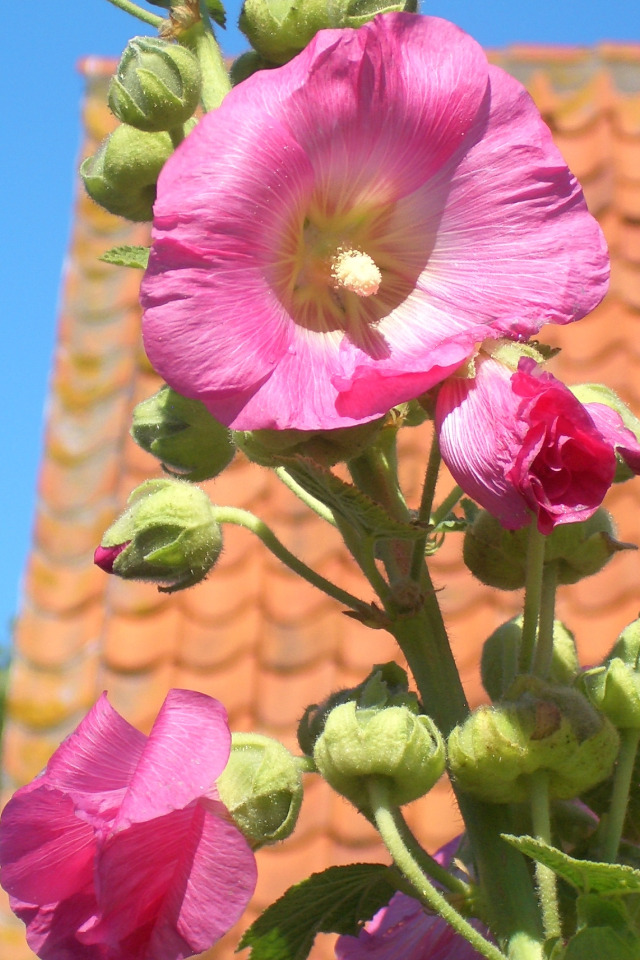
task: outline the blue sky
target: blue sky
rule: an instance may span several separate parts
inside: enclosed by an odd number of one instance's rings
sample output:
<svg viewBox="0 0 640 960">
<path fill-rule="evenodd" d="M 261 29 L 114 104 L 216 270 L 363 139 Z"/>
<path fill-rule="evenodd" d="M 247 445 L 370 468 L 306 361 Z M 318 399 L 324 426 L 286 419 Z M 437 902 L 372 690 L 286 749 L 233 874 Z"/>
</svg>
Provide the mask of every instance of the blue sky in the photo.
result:
<svg viewBox="0 0 640 960">
<path fill-rule="evenodd" d="M 82 84 L 74 65 L 86 54 L 118 56 L 130 36 L 151 31 L 104 0 L 65 0 L 52 6 L 28 5 L 29 25 L 21 27 L 17 11 L 0 58 L 0 79 L 5 119 L 0 136 L 0 180 L 5 190 L 2 207 L 6 236 L 0 266 L 3 312 L 4 349 L 0 355 L 0 385 L 1 437 L 5 455 L 0 484 L 2 546 L 0 550 L 0 648 L 9 642 L 11 620 L 19 605 L 19 587 L 30 542 L 48 382 L 52 360 L 61 272 L 67 246 L 80 132 L 79 119 Z M 518 42 L 592 45 L 604 39 L 640 41 L 640 17 L 636 0 L 614 0 L 608 3 L 580 0 L 438 0 L 423 3 L 423 12 L 450 18 L 486 46 L 495 48 Z M 227 0 L 229 30 L 219 32 L 224 51 L 232 55 L 246 47 L 235 26 L 241 0 Z"/>
</svg>

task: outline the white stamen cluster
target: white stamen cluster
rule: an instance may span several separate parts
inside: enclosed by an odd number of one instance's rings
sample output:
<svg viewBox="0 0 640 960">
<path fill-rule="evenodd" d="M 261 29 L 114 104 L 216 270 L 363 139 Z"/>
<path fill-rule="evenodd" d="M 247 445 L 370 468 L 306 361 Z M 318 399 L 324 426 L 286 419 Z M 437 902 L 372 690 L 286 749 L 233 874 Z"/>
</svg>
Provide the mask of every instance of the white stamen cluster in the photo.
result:
<svg viewBox="0 0 640 960">
<path fill-rule="evenodd" d="M 344 288 L 362 297 L 367 297 L 377 293 L 382 280 L 381 272 L 372 258 L 364 252 L 350 248 L 340 247 L 332 259 L 331 268 L 331 274 L 336 289 Z"/>
</svg>

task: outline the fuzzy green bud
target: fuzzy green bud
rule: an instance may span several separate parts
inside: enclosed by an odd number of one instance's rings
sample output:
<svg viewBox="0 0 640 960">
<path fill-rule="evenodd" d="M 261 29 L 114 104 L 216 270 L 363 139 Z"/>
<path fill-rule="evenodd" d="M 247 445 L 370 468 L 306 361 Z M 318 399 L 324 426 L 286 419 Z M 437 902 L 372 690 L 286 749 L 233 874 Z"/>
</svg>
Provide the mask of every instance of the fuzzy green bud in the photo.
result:
<svg viewBox="0 0 640 960">
<path fill-rule="evenodd" d="M 276 466 L 293 457 L 300 456 L 308 458 L 321 465 L 328 466 L 354 458 L 364 451 L 376 438 L 384 423 L 384 417 L 358 426 L 322 431 L 302 431 L 294 429 L 278 430 L 258 430 L 247 432 L 236 431 L 232 433 L 232 439 L 249 459 L 264 466 Z"/>
<path fill-rule="evenodd" d="M 159 459 L 167 472 L 193 482 L 199 482 L 219 475 L 230 463 L 235 453 L 229 430 L 212 417 L 202 402 L 184 397 L 165 385 L 160 391 L 137 405 L 134 410 L 131 431 L 132 437 L 139 446 Z"/>
<path fill-rule="evenodd" d="M 230 69 L 230 79 L 233 86 L 235 86 L 260 70 L 273 68 L 273 64 L 267 61 L 254 51 L 252 50 L 244 53 L 234 60 Z"/>
<path fill-rule="evenodd" d="M 583 696 L 574 690 L 548 685 L 534 677 L 521 677 L 518 682 L 521 688 L 517 699 L 494 706 L 480 706 L 466 721 L 451 732 L 447 747 L 450 771 L 460 788 L 483 800 L 496 803 L 523 802 L 529 797 L 529 777 L 539 771 L 548 773 L 550 796 L 565 800 L 578 796 L 608 776 L 617 757 L 619 738 L 614 726 L 593 708 Z"/>
<path fill-rule="evenodd" d="M 521 642 L 523 617 L 520 615 L 504 623 L 493 632 L 484 644 L 481 661 L 481 675 L 484 688 L 493 701 L 500 700 L 506 695 L 517 676 Z M 579 672 L 579 663 L 574 636 L 561 621 L 555 619 L 553 633 L 553 651 L 549 678 L 551 682 L 560 685 L 571 684 Z"/>
<path fill-rule="evenodd" d="M 580 402 L 584 404 L 593 403 L 598 403 L 609 407 L 619 414 L 624 426 L 633 434 L 637 441 L 640 441 L 640 421 L 616 393 L 609 387 L 603 384 L 593 383 L 587 383 L 569 387 Z M 616 450 L 617 469 L 614 478 L 614 483 L 623 482 L 632 478 L 635 474 Z"/>
<path fill-rule="evenodd" d="M 204 578 L 218 558 L 222 548 L 222 535 L 220 526 L 215 518 L 214 508 L 204 491 L 184 481 L 169 479 L 155 479 L 146 481 L 135 489 L 129 497 L 126 510 L 106 531 L 95 554 L 95 563 L 106 571 L 127 579 L 150 581 L 162 585 L 158 588 L 164 592 L 172 592 L 194 585 Z"/>
<path fill-rule="evenodd" d="M 162 39 L 150 37 L 134 37 L 124 50 L 115 75 L 110 82 L 108 97 L 110 109 L 120 121 L 147 132 L 166 131 L 183 124 L 192 116 L 198 105 L 201 88 L 201 72 L 197 57 L 185 47 Z"/>
<path fill-rule="evenodd" d="M 607 662 L 617 657 L 621 659 L 635 670 L 640 670 L 640 619 L 637 619 L 624 628 L 604 662 Z"/>
<path fill-rule="evenodd" d="M 581 679 L 581 683 L 591 702 L 619 729 L 640 729 L 640 673 L 619 658 L 613 658 L 606 665 L 586 671 Z"/>
<path fill-rule="evenodd" d="M 528 528 L 515 531 L 505 530 L 497 519 L 486 511 L 480 510 L 465 535 L 463 549 L 464 562 L 476 578 L 487 585 L 504 590 L 514 590 L 522 588 L 526 584 Z M 563 585 L 575 583 L 600 571 L 615 553 L 632 547 L 616 540 L 612 517 L 601 506 L 589 519 L 580 522 L 558 525 L 545 539 L 545 564 L 555 563 L 558 584 Z"/>
<path fill-rule="evenodd" d="M 301 768 L 295 757 L 279 742 L 268 737 L 257 734 L 234 733 L 229 761 L 217 783 L 219 795 L 240 830 L 254 848 L 274 843 L 289 836 L 295 828 L 303 796 Z"/>
<path fill-rule="evenodd" d="M 157 180 L 162 167 L 174 150 L 170 135 L 165 132 L 149 133 L 121 123 L 103 142 L 96 153 L 82 162 L 80 172 L 85 188 L 92 199 L 111 213 L 133 221 L 150 221 L 153 217 L 153 205 L 155 201 Z"/>
<path fill-rule="evenodd" d="M 257 52 L 268 61 L 275 64 L 285 64 L 305 47 L 319 30 L 327 28 L 359 27 L 380 13 L 399 11 L 416 12 L 417 0 L 325 0 L 244 0 L 238 25 Z"/>
<path fill-rule="evenodd" d="M 318 770 L 334 789 L 365 812 L 369 806 L 367 782 L 371 777 L 388 779 L 389 784 L 389 801 L 395 806 L 406 804 L 427 793 L 444 772 L 445 760 L 444 742 L 435 724 L 429 717 L 419 714 L 417 703 L 398 706 L 359 707 L 354 700 L 336 706 L 326 719 L 323 731 L 316 743 L 313 756 Z"/>
<path fill-rule="evenodd" d="M 317 740 L 323 731 L 327 718 L 334 708 L 340 704 L 353 701 L 362 707 L 413 704 L 417 703 L 415 693 L 409 693 L 407 672 L 393 661 L 378 665 L 374 665 L 369 675 L 357 686 L 337 691 L 320 704 L 313 704 L 307 707 L 298 727 L 297 736 L 300 747 L 307 756 L 311 757 Z"/>
</svg>

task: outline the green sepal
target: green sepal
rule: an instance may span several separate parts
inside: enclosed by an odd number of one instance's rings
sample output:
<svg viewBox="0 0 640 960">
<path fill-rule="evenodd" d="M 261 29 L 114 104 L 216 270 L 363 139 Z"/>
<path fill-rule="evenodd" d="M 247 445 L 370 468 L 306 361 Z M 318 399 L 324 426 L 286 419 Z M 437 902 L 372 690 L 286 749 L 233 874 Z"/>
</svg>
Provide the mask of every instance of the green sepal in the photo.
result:
<svg viewBox="0 0 640 960">
<path fill-rule="evenodd" d="M 640 891 L 640 871 L 623 864 L 615 864 L 576 859 L 541 840 L 528 836 L 517 837 L 509 834 L 501 834 L 502 838 L 522 853 L 550 868 L 554 873 L 582 893 L 598 893 L 610 897 L 622 896 Z"/>
<path fill-rule="evenodd" d="M 147 269 L 150 251 L 149 247 L 143 246 L 123 245 L 111 248 L 102 255 L 98 259 L 106 263 L 143 270 Z"/>
<path fill-rule="evenodd" d="M 282 463 L 301 487 L 344 519 L 364 536 L 375 540 L 384 539 L 418 540 L 426 534 L 423 527 L 395 520 L 388 515 L 384 508 L 360 491 L 356 486 L 344 481 L 327 469 L 306 458 L 297 457 L 289 459 L 283 458 Z"/>
<path fill-rule="evenodd" d="M 205 0 L 209 15 L 215 23 L 224 29 L 226 26 L 226 12 L 221 0 Z"/>
<path fill-rule="evenodd" d="M 318 933 L 333 933 L 357 936 L 360 931 L 362 921 L 370 919 L 382 906 L 386 905 L 397 889 L 390 867 L 381 864 L 362 863 L 343 866 L 334 866 L 295 885 L 276 901 L 250 926 L 241 939 L 238 949 L 251 947 L 251 960 L 306 960 Z"/>
</svg>

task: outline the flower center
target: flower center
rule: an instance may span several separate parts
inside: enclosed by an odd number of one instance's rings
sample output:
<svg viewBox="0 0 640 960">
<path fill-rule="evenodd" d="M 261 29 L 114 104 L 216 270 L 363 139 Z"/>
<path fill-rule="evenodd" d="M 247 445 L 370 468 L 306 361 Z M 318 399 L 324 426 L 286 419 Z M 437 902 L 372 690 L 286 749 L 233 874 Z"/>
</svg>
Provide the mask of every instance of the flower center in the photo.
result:
<svg viewBox="0 0 640 960">
<path fill-rule="evenodd" d="M 354 293 L 361 297 L 368 297 L 378 292 L 382 279 L 381 272 L 372 257 L 360 250 L 340 246 L 331 260 L 331 275 L 335 289 L 345 289 Z"/>
</svg>

